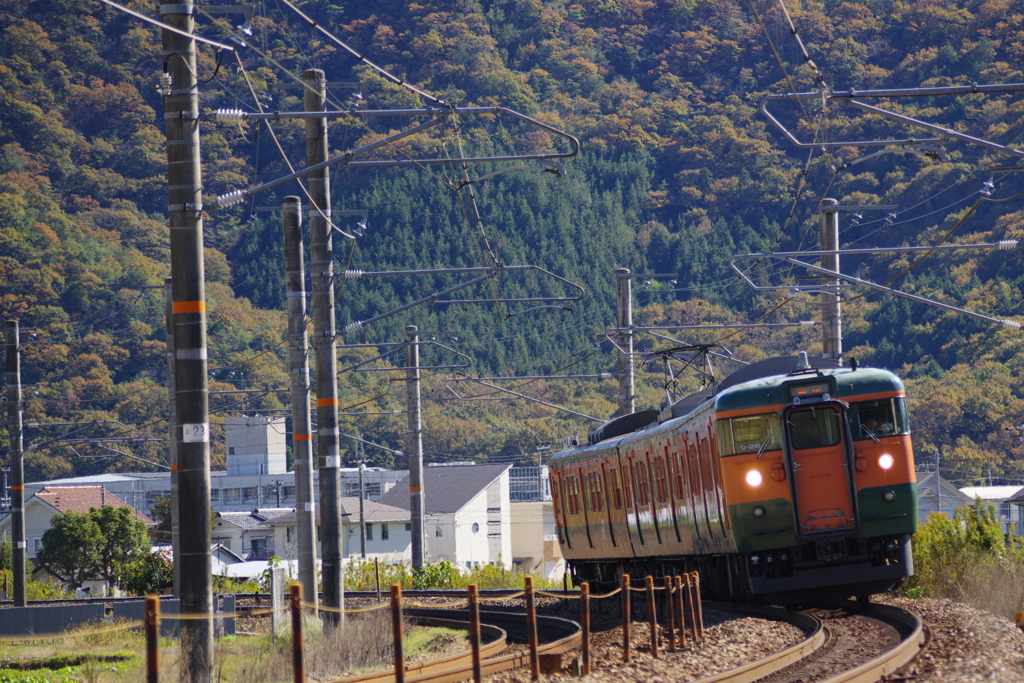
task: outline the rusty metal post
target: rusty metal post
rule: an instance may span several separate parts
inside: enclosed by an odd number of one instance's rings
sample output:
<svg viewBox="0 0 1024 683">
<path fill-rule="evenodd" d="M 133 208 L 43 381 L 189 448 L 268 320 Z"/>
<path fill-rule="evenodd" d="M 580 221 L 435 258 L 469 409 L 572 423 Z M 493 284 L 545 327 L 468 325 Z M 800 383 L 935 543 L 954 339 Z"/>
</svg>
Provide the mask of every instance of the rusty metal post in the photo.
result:
<svg viewBox="0 0 1024 683">
<path fill-rule="evenodd" d="M 622 620 L 623 662 L 629 662 L 631 658 L 630 645 L 630 578 L 628 574 L 623 574 L 621 578 L 621 601 L 620 599 Z"/>
<path fill-rule="evenodd" d="M 654 586 L 654 578 L 650 575 L 646 575 L 645 579 L 646 599 L 646 604 L 650 629 L 650 644 L 652 656 L 656 658 L 659 656 L 658 639 L 658 628 L 655 601 Z"/>
<path fill-rule="evenodd" d="M 531 675 L 531 681 L 538 681 L 540 676 L 536 614 L 535 599 L 533 585 L 533 578 L 528 575 L 524 578 L 524 583 L 527 617 L 527 634 L 529 650 L 529 656 Z"/>
<path fill-rule="evenodd" d="M 290 604 L 292 628 L 293 678 L 294 683 L 305 683 L 306 677 L 304 662 L 304 644 L 302 616 L 302 584 L 292 584 L 290 591 Z"/>
<path fill-rule="evenodd" d="M 676 648 L 675 632 L 674 583 L 672 576 L 664 576 L 665 603 L 667 614 L 668 640 L 669 652 L 675 652 Z"/>
<path fill-rule="evenodd" d="M 686 641 L 686 616 L 684 600 L 684 584 L 682 575 L 676 575 L 674 579 L 676 590 L 676 603 L 679 616 L 679 644 L 680 648 L 685 649 L 687 644 Z"/>
<path fill-rule="evenodd" d="M 160 605 L 158 596 L 146 596 L 145 601 L 145 629 L 146 641 L 147 683 L 158 683 L 159 675 L 159 639 Z"/>
<path fill-rule="evenodd" d="M 590 605 L 589 582 L 582 582 L 580 585 L 580 620 L 582 632 L 582 651 L 583 673 L 584 677 L 591 674 L 590 629 Z"/>
<path fill-rule="evenodd" d="M 403 642 L 403 616 L 401 602 L 401 586 L 397 584 L 393 584 L 390 590 L 394 649 L 394 659 L 395 679 L 396 683 L 405 683 L 405 666 Z"/>
<path fill-rule="evenodd" d="M 477 584 L 471 584 L 467 587 L 469 620 L 469 632 L 472 656 L 473 683 L 482 683 L 481 648 L 481 632 L 478 588 Z"/>
<path fill-rule="evenodd" d="M 692 585 L 693 605 L 693 616 L 698 640 L 703 640 L 704 636 L 704 629 L 702 609 L 702 602 L 700 592 L 700 577 L 699 572 L 693 572 L 691 581 Z"/>
</svg>

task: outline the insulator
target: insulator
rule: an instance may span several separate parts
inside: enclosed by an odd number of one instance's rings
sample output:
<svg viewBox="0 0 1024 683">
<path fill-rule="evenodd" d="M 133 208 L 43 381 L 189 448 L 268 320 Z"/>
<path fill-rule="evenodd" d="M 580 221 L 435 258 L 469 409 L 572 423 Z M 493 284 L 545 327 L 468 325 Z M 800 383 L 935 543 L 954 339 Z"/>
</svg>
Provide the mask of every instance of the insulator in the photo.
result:
<svg viewBox="0 0 1024 683">
<path fill-rule="evenodd" d="M 357 331 L 363 327 L 365 323 L 362 321 L 356 321 L 345 326 L 342 331 L 342 334 L 347 334 L 351 332 Z"/>
<path fill-rule="evenodd" d="M 244 110 L 238 109 L 221 109 L 213 112 L 212 117 L 214 121 L 226 123 L 240 123 L 249 115 Z"/>
<path fill-rule="evenodd" d="M 357 279 L 363 277 L 366 271 L 360 270 L 345 270 L 342 275 L 342 279 Z"/>
<path fill-rule="evenodd" d="M 1013 329 L 1020 330 L 1022 327 L 1022 323 L 1013 320 L 1006 319 L 999 321 L 1003 326 L 1009 329 Z"/>
<path fill-rule="evenodd" d="M 215 203 L 220 208 L 227 208 L 241 203 L 245 198 L 245 190 L 235 190 L 219 197 L 217 199 Z"/>
<path fill-rule="evenodd" d="M 815 322 L 810 320 L 803 320 L 798 322 L 802 326 L 811 326 L 815 325 Z"/>
<path fill-rule="evenodd" d="M 1006 250 L 1016 248 L 1018 244 L 1018 240 L 1002 240 L 997 243 L 998 249 Z"/>
</svg>

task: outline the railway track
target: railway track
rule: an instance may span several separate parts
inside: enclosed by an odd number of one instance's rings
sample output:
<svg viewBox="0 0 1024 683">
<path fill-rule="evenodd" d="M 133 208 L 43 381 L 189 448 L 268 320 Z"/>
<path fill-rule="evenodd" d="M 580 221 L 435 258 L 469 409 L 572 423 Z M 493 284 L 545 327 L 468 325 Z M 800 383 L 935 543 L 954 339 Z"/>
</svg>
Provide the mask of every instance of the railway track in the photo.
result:
<svg viewBox="0 0 1024 683">
<path fill-rule="evenodd" d="M 896 607 L 874 604 L 865 607 L 853 602 L 841 602 L 834 607 L 811 609 L 791 614 L 802 615 L 803 619 L 795 620 L 770 607 L 759 614 L 785 618 L 807 630 L 808 638 L 793 647 L 744 667 L 704 679 L 698 683 L 866 683 L 878 681 L 912 660 L 927 643 L 921 618 L 914 614 Z M 747 608 L 731 605 L 716 605 L 720 608 L 751 611 Z"/>
</svg>

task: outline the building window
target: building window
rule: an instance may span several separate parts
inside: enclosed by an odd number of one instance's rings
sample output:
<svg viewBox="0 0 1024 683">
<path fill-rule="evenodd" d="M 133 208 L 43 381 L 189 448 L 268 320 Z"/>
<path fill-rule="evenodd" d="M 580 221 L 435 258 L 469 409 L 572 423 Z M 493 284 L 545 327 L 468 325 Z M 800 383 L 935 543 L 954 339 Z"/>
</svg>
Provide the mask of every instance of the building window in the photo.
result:
<svg viewBox="0 0 1024 683">
<path fill-rule="evenodd" d="M 410 532 L 411 532 L 411 523 L 405 523 L 405 531 Z"/>
<path fill-rule="evenodd" d="M 234 501 L 240 501 L 240 489 L 236 488 L 230 488 L 224 490 L 225 500 L 229 502 Z"/>
<path fill-rule="evenodd" d="M 286 542 L 291 543 L 295 541 L 295 531 L 296 531 L 295 527 L 286 527 Z"/>
<path fill-rule="evenodd" d="M 373 540 L 373 527 L 372 523 L 368 523 L 365 525 L 366 529 L 366 540 Z"/>
<path fill-rule="evenodd" d="M 221 491 L 218 489 L 211 489 L 211 502 L 219 502 L 220 498 Z"/>
<path fill-rule="evenodd" d="M 381 540 L 389 540 L 389 529 L 387 523 L 381 523 Z"/>
<path fill-rule="evenodd" d="M 477 533 L 478 532 L 480 528 L 478 523 L 473 523 L 471 527 L 471 529 L 473 533 Z"/>
<path fill-rule="evenodd" d="M 34 538 L 33 541 L 33 549 L 35 553 L 38 553 L 41 547 L 41 538 Z"/>
<path fill-rule="evenodd" d="M 243 490 L 243 495 L 246 500 L 256 499 L 258 495 L 258 487 L 245 487 Z"/>
<path fill-rule="evenodd" d="M 435 536 L 438 537 L 443 537 L 443 528 L 441 525 L 437 525 L 435 529 Z"/>
<path fill-rule="evenodd" d="M 282 496 L 286 499 L 290 498 L 294 498 L 295 494 L 295 486 L 284 486 L 282 489 Z"/>
</svg>

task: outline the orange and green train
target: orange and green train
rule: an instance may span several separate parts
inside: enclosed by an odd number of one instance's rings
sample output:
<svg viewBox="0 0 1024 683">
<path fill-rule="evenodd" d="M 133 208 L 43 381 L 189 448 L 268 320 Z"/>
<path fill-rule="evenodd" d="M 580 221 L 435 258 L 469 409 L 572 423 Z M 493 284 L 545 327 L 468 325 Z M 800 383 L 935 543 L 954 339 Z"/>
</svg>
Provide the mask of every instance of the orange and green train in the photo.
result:
<svg viewBox="0 0 1024 683">
<path fill-rule="evenodd" d="M 892 588 L 912 573 L 911 537 L 918 525 L 917 490 L 904 388 L 898 376 L 881 369 L 840 366 L 802 354 L 756 362 L 726 377 L 718 386 L 696 393 L 660 411 L 646 411 L 615 419 L 590 433 L 589 443 L 556 453 L 549 464 L 558 537 L 575 580 L 611 586 L 621 574 L 664 576 L 697 569 L 709 594 L 717 598 L 746 599 L 784 604 L 838 597 L 866 597 Z"/>
</svg>

